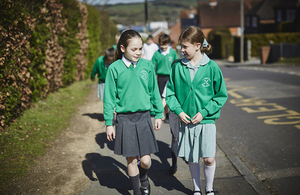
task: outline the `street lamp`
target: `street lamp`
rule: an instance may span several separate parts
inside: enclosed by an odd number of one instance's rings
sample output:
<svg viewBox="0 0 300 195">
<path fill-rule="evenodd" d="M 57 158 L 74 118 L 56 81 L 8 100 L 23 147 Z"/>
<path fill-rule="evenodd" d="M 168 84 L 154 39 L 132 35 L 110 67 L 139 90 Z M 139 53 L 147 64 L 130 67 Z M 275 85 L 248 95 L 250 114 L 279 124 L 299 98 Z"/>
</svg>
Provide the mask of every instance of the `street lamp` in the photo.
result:
<svg viewBox="0 0 300 195">
<path fill-rule="evenodd" d="M 240 46 L 240 62 L 244 62 L 244 0 L 241 0 L 240 9 L 240 25 L 241 31 Z"/>
</svg>

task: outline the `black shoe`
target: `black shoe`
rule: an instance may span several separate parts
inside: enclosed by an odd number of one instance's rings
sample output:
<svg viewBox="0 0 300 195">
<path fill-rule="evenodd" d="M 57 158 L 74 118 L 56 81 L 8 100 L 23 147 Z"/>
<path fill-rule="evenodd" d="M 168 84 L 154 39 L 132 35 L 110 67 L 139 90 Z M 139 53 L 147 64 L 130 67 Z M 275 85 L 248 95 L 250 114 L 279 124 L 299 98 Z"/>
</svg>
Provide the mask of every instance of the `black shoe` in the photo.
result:
<svg viewBox="0 0 300 195">
<path fill-rule="evenodd" d="M 213 193 L 215 195 L 215 191 L 213 190 L 209 191 L 206 191 L 206 194 Z"/>
<path fill-rule="evenodd" d="M 140 188 L 142 195 L 150 195 L 150 183 L 147 187 L 143 187 L 141 186 Z"/>
<path fill-rule="evenodd" d="M 177 172 L 177 166 L 172 166 L 171 168 L 170 166 L 169 172 L 172 176 L 173 175 Z"/>
<path fill-rule="evenodd" d="M 202 192 L 200 191 L 193 191 L 193 194 L 194 195 L 194 193 L 200 193 L 200 195 L 202 195 Z"/>
</svg>

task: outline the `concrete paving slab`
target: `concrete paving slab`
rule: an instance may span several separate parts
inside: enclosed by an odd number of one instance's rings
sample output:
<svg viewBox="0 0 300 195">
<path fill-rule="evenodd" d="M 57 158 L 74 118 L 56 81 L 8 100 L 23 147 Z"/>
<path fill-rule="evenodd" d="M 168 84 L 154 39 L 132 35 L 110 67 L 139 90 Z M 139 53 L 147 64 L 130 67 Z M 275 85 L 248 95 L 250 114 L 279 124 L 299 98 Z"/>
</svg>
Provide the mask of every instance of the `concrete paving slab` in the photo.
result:
<svg viewBox="0 0 300 195">
<path fill-rule="evenodd" d="M 130 182 L 127 175 L 126 159 L 122 156 L 116 155 L 113 152 L 113 143 L 106 140 L 105 129 L 103 129 L 103 132 L 99 133 L 96 139 L 99 147 L 95 148 L 91 153 L 86 155 L 87 160 L 83 162 L 83 165 L 86 175 L 90 175 L 90 179 L 96 181 L 91 181 L 89 188 L 79 193 L 79 195 L 94 195 L 98 194 L 105 195 L 112 195 L 121 194 L 128 195 L 133 193 Z M 193 187 L 188 165 L 180 157 L 178 160 L 178 170 L 174 175 L 170 175 L 168 172 L 171 162 L 171 149 L 170 151 L 171 134 L 169 128 L 169 124 L 163 123 L 162 128 L 158 131 L 155 132 L 160 151 L 157 153 L 151 155 L 152 159 L 152 165 L 149 173 L 149 177 L 151 186 L 151 194 L 155 195 L 170 194 L 174 195 L 187 194 L 192 194 Z M 216 160 L 217 164 L 214 187 L 218 195 L 228 195 L 237 194 L 252 195 L 259 194 L 245 178 L 235 167 L 221 148 L 217 144 Z M 204 190 L 205 182 L 203 172 L 201 170 L 201 183 L 203 194 L 205 194 Z M 203 163 L 201 160 L 201 165 L 203 168 Z"/>
</svg>

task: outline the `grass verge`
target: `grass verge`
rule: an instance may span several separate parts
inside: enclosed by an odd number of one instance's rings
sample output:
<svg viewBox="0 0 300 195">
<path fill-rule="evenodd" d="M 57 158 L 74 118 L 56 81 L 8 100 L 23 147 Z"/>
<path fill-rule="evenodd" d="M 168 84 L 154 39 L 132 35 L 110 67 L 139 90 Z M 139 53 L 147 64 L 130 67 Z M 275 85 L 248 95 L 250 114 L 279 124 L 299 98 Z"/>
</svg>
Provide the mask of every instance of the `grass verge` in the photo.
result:
<svg viewBox="0 0 300 195">
<path fill-rule="evenodd" d="M 87 86 L 92 82 L 86 79 L 85 81 L 76 82 L 68 87 L 59 89 L 58 92 L 51 94 L 44 100 L 33 104 L 31 108 L 26 110 L 22 116 L 14 123 L 12 123 L 10 127 L 5 128 L 4 131 L 0 132 L 0 188 L 6 183 L 18 178 L 21 176 L 26 175 L 29 169 L 34 164 L 36 156 L 42 156 L 45 152 L 48 146 L 52 145 L 56 137 L 65 129 L 69 126 L 69 122 L 74 112 L 76 112 L 77 107 L 83 103 L 89 93 L 90 87 Z"/>
</svg>

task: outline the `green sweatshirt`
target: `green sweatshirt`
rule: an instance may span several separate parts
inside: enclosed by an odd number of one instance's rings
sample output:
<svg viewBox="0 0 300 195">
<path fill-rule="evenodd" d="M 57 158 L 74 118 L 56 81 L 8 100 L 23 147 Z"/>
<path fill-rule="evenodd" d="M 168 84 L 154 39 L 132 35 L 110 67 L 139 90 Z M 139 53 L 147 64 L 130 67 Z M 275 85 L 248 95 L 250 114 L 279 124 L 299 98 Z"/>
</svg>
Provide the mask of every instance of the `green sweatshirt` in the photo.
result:
<svg viewBox="0 0 300 195">
<path fill-rule="evenodd" d="M 96 74 L 98 75 L 98 79 L 103 82 L 105 82 L 106 72 L 107 74 L 107 68 L 105 67 L 104 56 L 100 56 L 95 62 L 91 73 L 91 79 L 94 79 Z"/>
<path fill-rule="evenodd" d="M 199 112 L 203 115 L 203 120 L 199 123 L 204 124 L 211 123 L 215 123 L 215 119 L 219 118 L 220 114 L 220 108 L 224 105 L 226 101 L 228 96 L 226 87 L 222 73 L 218 66 L 215 62 L 211 60 L 204 66 L 200 66 L 196 73 L 193 81 L 191 81 L 190 73 L 188 67 L 184 64 L 180 60 L 173 65 L 168 85 L 167 86 L 167 92 L 166 101 L 171 111 L 179 115 L 182 111 L 192 118 L 194 116 Z"/>
<path fill-rule="evenodd" d="M 171 67 L 172 64 L 174 60 L 178 59 L 178 57 L 176 51 L 171 48 L 170 49 L 169 54 L 165 55 L 162 55 L 160 51 L 161 50 L 157 50 L 152 57 L 151 61 L 154 66 L 155 64 L 156 70 L 156 74 L 158 75 L 162 75 L 166 76 L 170 75 Z"/>
<path fill-rule="evenodd" d="M 120 58 L 109 66 L 106 78 L 104 94 L 104 117 L 106 125 L 112 125 L 113 115 L 115 108 L 117 113 L 122 113 L 144 111 L 150 110 L 152 115 L 156 115 L 155 118 L 163 118 L 163 107 L 157 84 L 156 77 L 152 63 L 145 59 L 139 59 L 139 60 L 135 68 L 131 67 L 128 68 Z"/>
</svg>

